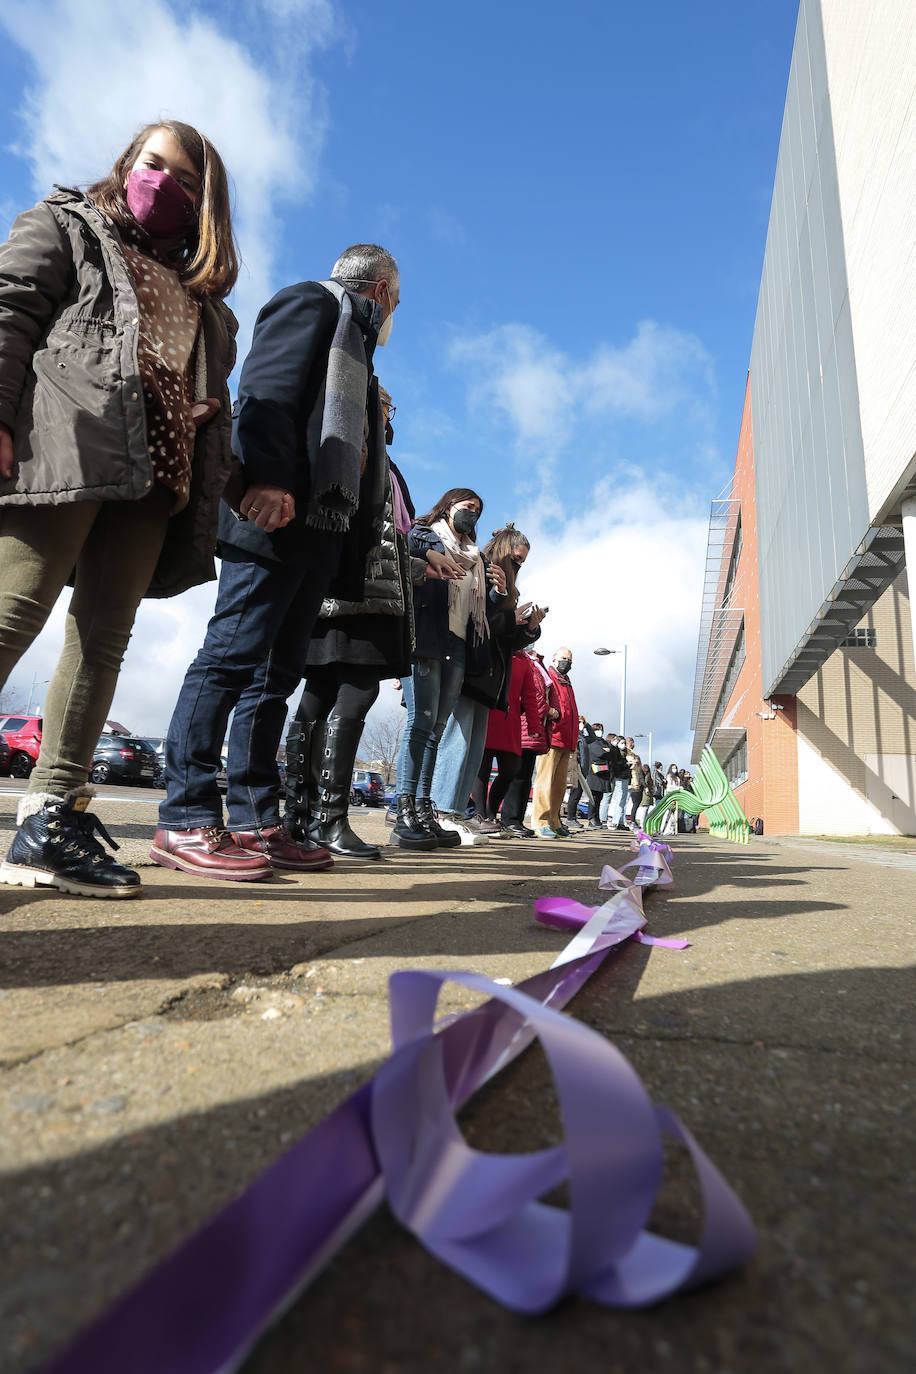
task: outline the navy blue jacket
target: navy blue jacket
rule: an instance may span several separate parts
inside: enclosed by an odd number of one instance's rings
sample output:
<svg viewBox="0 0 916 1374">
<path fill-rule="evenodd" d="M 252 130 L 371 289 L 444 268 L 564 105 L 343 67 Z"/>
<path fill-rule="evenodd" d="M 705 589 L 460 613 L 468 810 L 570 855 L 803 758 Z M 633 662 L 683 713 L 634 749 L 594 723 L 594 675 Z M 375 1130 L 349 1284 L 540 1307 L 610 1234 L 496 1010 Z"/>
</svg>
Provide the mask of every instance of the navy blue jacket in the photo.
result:
<svg viewBox="0 0 916 1374">
<path fill-rule="evenodd" d="M 302 519 L 310 497 L 312 461 L 320 444 L 328 355 L 340 312 L 336 297 L 315 281 L 291 284 L 276 294 L 259 312 L 250 349 L 242 369 L 234 417 L 232 448 L 241 466 L 228 488 L 220 510 L 219 542 L 231 544 L 259 557 L 286 562 L 300 561 L 311 532 Z M 248 485 L 264 483 L 281 487 L 294 495 L 298 516 L 287 526 L 268 535 L 252 521 L 239 520 L 237 507 Z M 378 414 L 377 387 L 372 364 L 377 334 L 373 321 L 375 306 L 371 299 L 350 293 L 354 317 L 364 330 L 368 378 L 367 409 L 372 426 Z M 374 440 L 370 434 L 369 452 L 374 452 Z M 356 547 L 351 557 L 359 559 Z"/>
</svg>

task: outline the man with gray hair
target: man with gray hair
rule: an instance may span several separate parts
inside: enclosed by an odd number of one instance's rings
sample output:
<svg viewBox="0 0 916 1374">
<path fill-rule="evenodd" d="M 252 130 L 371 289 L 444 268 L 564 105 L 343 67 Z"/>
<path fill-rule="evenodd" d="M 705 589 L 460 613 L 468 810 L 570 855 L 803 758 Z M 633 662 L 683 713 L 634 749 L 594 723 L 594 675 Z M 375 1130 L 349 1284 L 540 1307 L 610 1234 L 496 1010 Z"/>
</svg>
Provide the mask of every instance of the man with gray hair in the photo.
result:
<svg viewBox="0 0 916 1374">
<path fill-rule="evenodd" d="M 378 245 L 356 244 L 339 256 L 329 280 L 301 282 L 283 289 L 261 310 L 240 379 L 232 445 L 238 466 L 223 497 L 219 526 L 221 569 L 216 605 L 201 649 L 185 676 L 165 745 L 167 791 L 151 853 L 154 862 L 201 876 L 242 881 L 270 877 L 275 869 L 300 872 L 331 866 L 328 850 L 295 843 L 280 824 L 280 785 L 276 756 L 286 718 L 286 699 L 300 684 L 314 622 L 332 579 L 341 597 L 362 599 L 367 552 L 378 543 L 385 500 L 384 426 L 373 368 L 374 347 L 387 342 L 399 296 L 399 272 L 393 256 Z M 230 713 L 225 826 L 217 778 Z"/>
</svg>

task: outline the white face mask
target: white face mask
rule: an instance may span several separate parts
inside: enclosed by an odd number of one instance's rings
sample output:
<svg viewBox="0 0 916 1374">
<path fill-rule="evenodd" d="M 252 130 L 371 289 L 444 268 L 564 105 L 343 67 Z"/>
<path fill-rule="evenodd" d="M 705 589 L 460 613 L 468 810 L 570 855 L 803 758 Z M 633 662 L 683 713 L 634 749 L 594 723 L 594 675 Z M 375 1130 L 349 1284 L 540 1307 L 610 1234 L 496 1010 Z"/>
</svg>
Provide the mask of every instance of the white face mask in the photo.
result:
<svg viewBox="0 0 916 1374">
<path fill-rule="evenodd" d="M 391 336 L 393 320 L 393 314 L 389 314 L 384 321 L 379 330 L 377 337 L 377 346 L 381 347 L 385 347 Z"/>
</svg>

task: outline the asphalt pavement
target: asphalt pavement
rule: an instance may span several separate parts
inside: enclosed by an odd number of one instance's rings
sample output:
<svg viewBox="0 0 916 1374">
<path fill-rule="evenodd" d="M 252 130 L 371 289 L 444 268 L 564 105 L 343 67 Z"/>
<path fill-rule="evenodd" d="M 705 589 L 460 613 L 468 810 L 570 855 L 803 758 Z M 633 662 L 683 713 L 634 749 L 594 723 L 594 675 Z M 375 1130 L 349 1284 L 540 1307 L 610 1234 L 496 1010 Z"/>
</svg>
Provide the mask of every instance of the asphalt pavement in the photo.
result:
<svg viewBox="0 0 916 1374">
<path fill-rule="evenodd" d="M 510 1314 L 431 1258 L 383 1209 L 362 1228 L 247 1359 L 246 1374 L 310 1370 L 400 1374 L 461 1371 L 718 1374 L 767 1371 L 891 1374 L 912 1368 L 913 1144 L 913 928 L 916 855 L 762 838 L 743 848 L 700 835 L 676 837 L 673 888 L 646 897 L 650 932 L 691 940 L 685 952 L 628 944 L 610 958 L 568 1009 L 614 1041 L 636 1067 L 655 1100 L 676 1111 L 748 1206 L 760 1238 L 752 1263 L 726 1281 L 644 1312 L 614 1312 L 578 1299 L 535 1321 Z M 533 924 L 533 898 L 558 892 L 595 905 L 601 865 L 626 858 L 616 835 L 590 833 L 571 841 L 499 842 L 421 856 L 390 850 L 379 863 L 342 862 L 326 873 L 241 885 L 195 879 L 145 863 L 160 793 L 107 789 L 95 808 L 123 846 L 118 858 L 142 867 L 144 898 L 110 903 L 0 887 L 0 1367 L 9 1374 L 29 1370 L 231 1197 L 377 1069 L 389 1049 L 386 985 L 390 972 L 405 967 L 468 968 L 516 982 L 552 963 L 564 936 Z M 522 1152 L 556 1142 L 559 1129 L 549 1073 L 535 1048 L 484 1089 L 461 1114 L 464 1130 L 482 1148 Z M 697 1233 L 697 1190 L 675 1152 L 654 1219 L 665 1232 L 687 1240 Z M 13 834 L 16 787 L 0 786 L 0 844 Z M 386 839 L 382 813 L 361 810 L 350 818 L 366 839 Z M 442 1007 L 459 1011 L 470 998 L 450 984 Z"/>
</svg>

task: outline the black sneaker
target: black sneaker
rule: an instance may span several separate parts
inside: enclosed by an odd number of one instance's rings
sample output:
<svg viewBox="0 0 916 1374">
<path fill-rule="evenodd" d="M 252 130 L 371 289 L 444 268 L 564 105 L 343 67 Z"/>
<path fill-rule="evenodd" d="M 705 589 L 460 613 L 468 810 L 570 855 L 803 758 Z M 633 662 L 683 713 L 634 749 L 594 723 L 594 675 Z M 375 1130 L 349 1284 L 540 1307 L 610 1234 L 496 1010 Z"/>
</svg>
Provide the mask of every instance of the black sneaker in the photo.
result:
<svg viewBox="0 0 916 1374">
<path fill-rule="evenodd" d="M 142 895 L 139 873 L 118 863 L 107 854 L 94 835 L 99 832 L 112 848 L 118 848 L 97 816 L 84 810 L 90 799 L 82 794 L 72 801 L 62 798 L 47 802 L 40 811 L 26 818 L 15 835 L 5 862 L 0 867 L 0 883 L 22 887 L 51 886 L 69 894 L 107 898 L 126 898 Z"/>
</svg>

